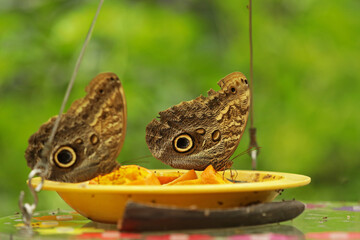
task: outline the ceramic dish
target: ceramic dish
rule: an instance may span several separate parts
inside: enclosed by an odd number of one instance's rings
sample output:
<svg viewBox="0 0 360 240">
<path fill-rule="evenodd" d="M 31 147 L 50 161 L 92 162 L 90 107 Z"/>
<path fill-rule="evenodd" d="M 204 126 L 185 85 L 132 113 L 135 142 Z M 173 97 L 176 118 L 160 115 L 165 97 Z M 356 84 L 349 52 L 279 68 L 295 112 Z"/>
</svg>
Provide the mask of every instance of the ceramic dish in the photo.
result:
<svg viewBox="0 0 360 240">
<path fill-rule="evenodd" d="M 115 223 L 122 217 L 127 201 L 131 200 L 136 202 L 154 204 L 159 204 L 171 206 L 202 208 L 227 208 L 241 206 L 245 206 L 253 203 L 270 202 L 284 189 L 302 186 L 310 183 L 311 179 L 306 176 L 295 174 L 276 172 L 232 170 L 233 174 L 236 172 L 236 176 L 234 180 L 238 182 L 234 184 L 204 185 L 157 186 L 145 185 L 132 186 L 126 185 L 89 185 L 88 182 L 78 183 L 65 183 L 49 181 L 45 181 L 43 189 L 48 190 L 56 191 L 67 204 L 82 215 L 92 220 L 107 223 Z M 170 170 L 154 170 L 158 174 L 177 171 L 170 168 Z M 34 178 L 31 183 L 36 187 L 40 182 L 40 178 Z M 230 178 L 230 171 L 226 171 L 223 176 Z"/>
</svg>

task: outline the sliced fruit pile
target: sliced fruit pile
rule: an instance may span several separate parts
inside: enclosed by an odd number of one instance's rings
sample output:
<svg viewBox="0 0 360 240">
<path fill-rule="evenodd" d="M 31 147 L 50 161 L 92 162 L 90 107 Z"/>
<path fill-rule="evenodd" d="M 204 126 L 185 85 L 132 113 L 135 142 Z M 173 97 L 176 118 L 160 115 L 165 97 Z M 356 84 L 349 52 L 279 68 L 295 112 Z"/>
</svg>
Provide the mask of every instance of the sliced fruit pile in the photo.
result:
<svg viewBox="0 0 360 240">
<path fill-rule="evenodd" d="M 221 174 L 215 171 L 213 167 L 210 165 L 203 171 L 196 173 L 193 169 L 186 172 L 181 172 L 177 171 L 171 172 L 154 172 L 146 168 L 135 165 L 126 165 L 108 174 L 103 176 L 99 176 L 91 180 L 88 184 L 115 185 L 164 185 L 168 186 L 177 185 L 186 185 L 209 184 L 233 184 L 228 180 Z"/>
</svg>

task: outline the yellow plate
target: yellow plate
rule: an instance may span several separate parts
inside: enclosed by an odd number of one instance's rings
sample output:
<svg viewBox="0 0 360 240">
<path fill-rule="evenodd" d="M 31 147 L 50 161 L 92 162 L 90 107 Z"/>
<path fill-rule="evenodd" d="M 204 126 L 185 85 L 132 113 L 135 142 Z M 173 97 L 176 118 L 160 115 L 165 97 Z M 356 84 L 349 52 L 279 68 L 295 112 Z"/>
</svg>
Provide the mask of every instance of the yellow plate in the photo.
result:
<svg viewBox="0 0 360 240">
<path fill-rule="evenodd" d="M 43 189 L 56 191 L 67 204 L 82 215 L 94 221 L 109 223 L 115 223 L 122 217 L 127 200 L 143 203 L 153 203 L 172 206 L 204 208 L 225 208 L 250 205 L 251 203 L 270 202 L 284 189 L 302 186 L 310 183 L 310 177 L 295 174 L 275 172 L 233 170 L 233 175 L 236 171 L 236 181 L 245 181 L 245 183 L 210 185 L 195 185 L 163 186 L 139 185 L 135 186 L 123 185 L 90 185 L 86 182 L 80 183 L 66 183 L 50 181 L 45 181 Z M 154 170 L 159 174 L 167 172 L 179 172 L 170 168 L 169 170 Z M 40 182 L 40 178 L 34 178 L 31 183 L 36 187 Z M 230 171 L 226 171 L 224 176 L 230 179 Z"/>
</svg>

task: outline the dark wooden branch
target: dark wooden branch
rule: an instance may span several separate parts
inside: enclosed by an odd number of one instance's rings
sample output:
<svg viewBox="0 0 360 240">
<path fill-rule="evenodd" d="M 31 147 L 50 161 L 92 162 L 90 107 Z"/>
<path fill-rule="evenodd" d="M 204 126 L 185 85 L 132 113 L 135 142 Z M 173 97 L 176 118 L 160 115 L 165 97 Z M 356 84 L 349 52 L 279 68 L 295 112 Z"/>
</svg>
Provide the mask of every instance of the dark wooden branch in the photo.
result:
<svg viewBox="0 0 360 240">
<path fill-rule="evenodd" d="M 281 202 L 262 203 L 249 206 L 226 209 L 197 209 L 170 207 L 157 205 L 149 205 L 132 202 L 128 202 L 123 218 L 118 221 L 118 229 L 122 231 L 148 231 L 171 230 L 192 229 L 215 228 L 221 228 L 258 225 L 264 224 L 275 223 L 290 220 L 301 214 L 305 210 L 305 205 L 298 201 L 285 201 Z"/>
</svg>

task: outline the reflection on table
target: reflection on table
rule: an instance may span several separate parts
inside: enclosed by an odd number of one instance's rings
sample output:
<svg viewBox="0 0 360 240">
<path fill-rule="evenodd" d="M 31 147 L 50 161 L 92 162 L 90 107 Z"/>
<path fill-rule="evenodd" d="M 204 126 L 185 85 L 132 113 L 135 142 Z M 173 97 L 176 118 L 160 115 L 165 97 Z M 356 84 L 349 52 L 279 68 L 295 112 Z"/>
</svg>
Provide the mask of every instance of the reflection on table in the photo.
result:
<svg viewBox="0 0 360 240">
<path fill-rule="evenodd" d="M 61 210 L 36 212 L 33 218 L 32 224 L 33 228 L 33 232 L 26 231 L 23 225 L 20 214 L 0 218 L 0 239 L 21 239 L 25 237 L 40 239 L 58 238 L 79 239 L 135 239 L 158 240 L 203 240 L 210 239 L 243 240 L 250 240 L 254 239 L 269 240 L 306 239 L 360 239 L 360 205 L 357 203 L 344 203 L 325 202 L 321 203 L 307 203 L 305 212 L 295 219 L 288 222 L 249 227 L 245 227 L 196 230 L 186 230 L 167 232 L 152 232 L 132 233 L 120 232 L 116 230 L 116 225 L 97 223 L 90 220 L 82 216 L 75 212 Z"/>
</svg>

